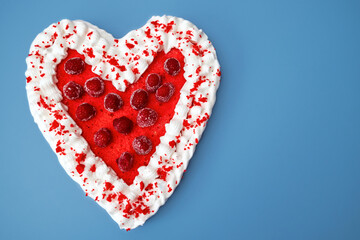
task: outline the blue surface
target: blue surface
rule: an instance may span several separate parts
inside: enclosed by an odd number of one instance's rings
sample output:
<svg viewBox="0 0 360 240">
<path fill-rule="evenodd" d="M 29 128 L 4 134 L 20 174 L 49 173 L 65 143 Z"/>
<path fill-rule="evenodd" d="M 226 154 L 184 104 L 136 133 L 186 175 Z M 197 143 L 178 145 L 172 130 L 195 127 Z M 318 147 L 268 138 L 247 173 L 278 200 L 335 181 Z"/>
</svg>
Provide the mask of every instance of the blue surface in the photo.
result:
<svg viewBox="0 0 360 240">
<path fill-rule="evenodd" d="M 206 1 L 123 1 L 103 1 L 20 2 L 9 1 L 0 4 L 1 54 L 0 63 L 2 84 L 0 97 L 1 115 L 0 160 L 0 239 L 247 239 L 360 239 L 360 45 L 360 1 L 220 1 L 213 3 Z M 67 176 L 35 124 L 28 108 L 25 89 L 25 60 L 30 44 L 37 34 L 50 24 L 64 18 L 87 20 L 118 37 L 144 24 L 151 15 L 174 15 L 188 19 L 204 30 L 215 45 L 222 68 L 223 75 L 213 115 L 181 184 L 164 207 L 142 227 L 129 232 L 121 231 L 103 209 L 84 194 L 77 185 Z"/>
</svg>

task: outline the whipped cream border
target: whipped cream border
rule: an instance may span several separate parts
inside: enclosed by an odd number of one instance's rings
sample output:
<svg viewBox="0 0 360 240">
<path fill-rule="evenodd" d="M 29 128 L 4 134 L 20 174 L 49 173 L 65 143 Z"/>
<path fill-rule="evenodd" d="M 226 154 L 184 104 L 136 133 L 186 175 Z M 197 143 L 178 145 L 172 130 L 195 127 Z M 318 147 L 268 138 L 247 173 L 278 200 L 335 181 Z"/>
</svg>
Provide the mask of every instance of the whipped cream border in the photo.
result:
<svg viewBox="0 0 360 240">
<path fill-rule="evenodd" d="M 36 37 L 31 45 L 29 55 L 26 60 L 28 68 L 25 74 L 27 81 L 26 87 L 30 109 L 35 121 L 46 139 L 58 157 L 60 163 L 70 177 L 80 185 L 87 195 L 91 197 L 110 214 L 122 229 L 133 229 L 142 224 L 159 209 L 172 194 L 187 167 L 204 130 L 216 99 L 216 93 L 220 80 L 220 69 L 215 50 L 205 33 L 187 20 L 169 16 L 154 16 L 141 28 L 130 32 L 121 39 L 115 39 L 108 33 L 87 22 L 64 20 L 51 25 Z M 186 81 L 180 92 L 180 96 L 173 119 L 165 125 L 166 131 L 150 160 L 149 165 L 138 168 L 139 174 L 129 186 L 109 167 L 98 157 L 94 155 L 85 139 L 81 135 L 82 130 L 67 113 L 67 106 L 61 103 L 62 95 L 56 85 L 56 67 L 67 55 L 67 49 L 73 49 L 84 55 L 86 63 L 92 66 L 92 71 L 106 80 L 110 80 L 118 91 L 125 91 L 127 84 L 136 82 L 154 59 L 153 53 L 161 51 L 169 52 L 173 48 L 179 49 L 185 57 L 184 76 Z M 58 123 L 55 127 L 54 120 Z"/>
</svg>

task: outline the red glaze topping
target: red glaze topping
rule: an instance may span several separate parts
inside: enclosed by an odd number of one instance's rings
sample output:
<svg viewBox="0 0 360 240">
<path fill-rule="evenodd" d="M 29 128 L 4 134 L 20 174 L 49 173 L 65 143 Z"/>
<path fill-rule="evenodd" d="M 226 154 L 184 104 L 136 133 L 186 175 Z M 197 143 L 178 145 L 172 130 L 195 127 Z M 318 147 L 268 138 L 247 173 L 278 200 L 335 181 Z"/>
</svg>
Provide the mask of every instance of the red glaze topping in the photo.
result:
<svg viewBox="0 0 360 240">
<path fill-rule="evenodd" d="M 175 58 L 169 58 L 165 61 L 164 66 L 164 68 L 166 72 L 172 76 L 174 76 L 178 75 L 181 69 L 181 66 L 179 61 Z"/>
<path fill-rule="evenodd" d="M 143 108 L 147 105 L 148 101 L 148 94 L 145 90 L 141 89 L 137 89 L 139 90 L 134 91 L 131 97 L 130 102 L 131 105 L 133 109 L 138 110 L 142 109 Z"/>
<path fill-rule="evenodd" d="M 81 58 L 77 57 L 73 58 L 72 58 L 68 60 L 67 60 L 64 66 L 64 69 L 67 74 L 73 75 L 77 75 L 83 72 L 85 67 L 85 63 L 84 62 Z"/>
<path fill-rule="evenodd" d="M 90 96 L 94 97 L 98 97 L 104 93 L 105 84 L 104 83 L 102 79 L 98 77 L 88 79 L 85 83 L 85 90 Z"/>
<path fill-rule="evenodd" d="M 125 92 L 121 92 L 115 89 L 111 81 L 104 80 L 105 90 L 103 94 L 98 97 L 92 97 L 88 94 L 83 94 L 81 98 L 73 100 L 63 97 L 62 103 L 68 107 L 68 113 L 76 123 L 82 130 L 82 135 L 89 144 L 92 152 L 99 157 L 111 168 L 115 171 L 119 178 L 123 178 L 124 182 L 130 185 L 138 174 L 138 168 L 147 165 L 157 146 L 160 142 L 160 137 L 165 134 L 165 124 L 169 123 L 174 115 L 174 110 L 180 96 L 180 90 L 186 81 L 183 76 L 184 71 L 181 67 L 180 73 L 176 76 L 171 76 L 166 73 L 164 69 L 164 62 L 169 58 L 177 58 L 183 67 L 184 65 L 184 57 L 178 49 L 173 49 L 166 54 L 164 52 L 154 53 L 154 60 L 136 82 L 128 85 Z M 114 119 L 125 116 L 136 124 L 139 111 L 133 109 L 130 104 L 130 100 L 133 92 L 139 89 L 146 89 L 146 78 L 152 73 L 156 73 L 162 76 L 168 75 L 161 81 L 170 82 L 174 85 L 176 90 L 171 98 L 167 103 L 159 102 L 156 98 L 155 94 L 149 92 L 147 107 L 155 110 L 159 117 L 153 126 L 143 128 L 133 123 L 133 128 L 129 134 L 125 135 L 117 132 L 114 128 L 113 123 Z M 57 85 L 59 89 L 63 89 L 64 85 L 72 81 L 84 87 L 87 79 L 99 76 L 92 72 L 92 67 L 86 64 L 83 72 L 78 75 L 70 75 L 64 71 L 64 66 L 68 59 L 76 57 L 84 59 L 84 56 L 73 50 L 68 50 L 68 56 L 58 64 L 56 74 L 58 80 Z M 151 142 L 153 147 L 149 153 L 145 155 L 137 155 L 132 145 L 134 139 L 142 135 L 146 136 Z M 96 110 L 96 114 L 90 121 L 81 121 L 76 116 L 76 110 L 81 103 L 90 103 Z M 102 128 L 106 128 L 110 130 L 112 135 L 112 139 L 108 146 L 103 149 L 94 143 L 94 134 Z M 123 99 L 123 106 L 118 110 L 114 112 L 108 111 L 105 107 L 105 97 L 111 93 L 116 93 Z M 133 157 L 133 167 L 125 173 L 118 168 L 117 159 L 125 152 L 129 152 Z M 40 102 L 41 106 L 47 107 L 46 103 Z M 96 167 L 92 167 L 90 171 L 96 171 Z"/>
<path fill-rule="evenodd" d="M 110 130 L 106 128 L 102 128 L 94 134 L 94 142 L 97 146 L 102 148 L 106 147 L 110 144 L 112 137 Z"/>
<path fill-rule="evenodd" d="M 111 93 L 107 94 L 104 100 L 104 105 L 105 109 L 109 111 L 110 112 L 115 112 L 119 110 L 123 105 L 124 104 L 122 99 L 118 94 L 114 93 Z"/>
<path fill-rule="evenodd" d="M 161 77 L 160 75 L 155 73 L 150 73 L 146 79 L 146 90 L 150 92 L 154 92 L 160 87 L 162 80 L 161 82 Z"/>
<path fill-rule="evenodd" d="M 75 115 L 76 115 L 77 119 L 79 119 L 81 121 L 87 121 L 93 118 L 96 114 L 96 110 L 91 104 L 87 103 L 82 103 L 77 107 Z"/>
<path fill-rule="evenodd" d="M 64 85 L 63 89 L 63 93 L 65 97 L 71 100 L 74 100 L 80 98 L 83 94 L 84 91 L 83 90 L 82 86 L 72 81 L 71 81 Z"/>
<path fill-rule="evenodd" d="M 138 126 L 143 128 L 153 126 L 156 122 L 158 120 L 158 116 L 157 112 L 152 109 L 148 108 L 143 108 L 145 109 L 140 110 L 137 117 L 137 122 Z"/>
<path fill-rule="evenodd" d="M 157 89 L 156 94 L 156 99 L 161 102 L 168 102 L 174 93 L 175 91 L 174 85 L 171 83 L 166 83 L 161 86 L 161 87 Z"/>
<path fill-rule="evenodd" d="M 137 154 L 141 155 L 145 155 L 149 153 L 152 149 L 152 143 L 150 139 L 145 136 L 140 136 L 135 138 L 132 144 L 133 148 Z"/>
<path fill-rule="evenodd" d="M 113 125 L 116 131 L 125 135 L 129 134 L 133 128 L 133 122 L 128 118 L 124 116 L 123 117 L 117 118 L 113 120 Z"/>
<path fill-rule="evenodd" d="M 133 159 L 134 159 L 131 153 L 127 152 L 124 152 L 116 161 L 119 168 L 122 172 L 128 172 L 133 166 Z"/>
</svg>

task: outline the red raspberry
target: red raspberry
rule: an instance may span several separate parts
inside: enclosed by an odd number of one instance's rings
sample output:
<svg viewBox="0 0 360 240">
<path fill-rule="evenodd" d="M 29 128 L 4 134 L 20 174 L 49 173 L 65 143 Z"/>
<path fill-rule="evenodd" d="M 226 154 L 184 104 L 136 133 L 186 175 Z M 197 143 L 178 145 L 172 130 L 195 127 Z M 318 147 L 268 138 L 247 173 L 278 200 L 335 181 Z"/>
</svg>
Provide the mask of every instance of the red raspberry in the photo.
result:
<svg viewBox="0 0 360 240">
<path fill-rule="evenodd" d="M 142 89 L 137 89 L 139 90 L 134 91 L 130 99 L 130 104 L 134 110 L 139 110 L 143 108 L 147 105 L 148 101 L 148 95 L 147 91 L 146 91 Z"/>
<path fill-rule="evenodd" d="M 158 120 L 158 116 L 157 112 L 152 109 L 148 108 L 143 108 L 145 109 L 140 110 L 137 116 L 137 124 L 142 128 L 153 126 L 156 122 Z"/>
<path fill-rule="evenodd" d="M 96 109 L 91 104 L 87 103 L 82 103 L 77 107 L 76 112 L 75 114 L 78 119 L 82 121 L 87 121 L 93 118 L 96 114 Z"/>
<path fill-rule="evenodd" d="M 104 105 L 105 109 L 109 111 L 110 112 L 114 112 L 120 109 L 123 105 L 123 101 L 121 97 L 118 94 L 114 93 L 110 93 L 106 95 L 104 99 Z"/>
<path fill-rule="evenodd" d="M 85 90 L 90 96 L 95 97 L 99 97 L 104 91 L 105 85 L 102 79 L 98 77 L 94 77 L 89 79 L 85 82 Z"/>
<path fill-rule="evenodd" d="M 113 126 L 117 132 L 121 133 L 125 135 L 129 134 L 131 131 L 133 127 L 133 122 L 128 118 L 124 116 L 123 117 L 117 118 L 113 120 Z"/>
<path fill-rule="evenodd" d="M 133 166 L 133 155 L 128 152 L 124 152 L 116 161 L 120 170 L 123 172 L 126 172 L 130 170 Z"/>
<path fill-rule="evenodd" d="M 63 89 L 63 93 L 65 97 L 71 100 L 74 100 L 80 98 L 83 94 L 84 91 L 83 90 L 82 86 L 72 81 L 71 81 L 64 85 Z"/>
<path fill-rule="evenodd" d="M 145 136 L 139 136 L 134 139 L 132 144 L 133 148 L 137 154 L 141 155 L 145 155 L 149 153 L 152 149 L 152 143 L 150 139 Z"/>
<path fill-rule="evenodd" d="M 180 63 L 177 59 L 173 58 L 168 58 L 164 63 L 164 68 L 166 72 L 172 76 L 175 76 L 179 74 L 180 70 Z"/>
<path fill-rule="evenodd" d="M 77 75 L 83 72 L 85 67 L 85 63 L 84 62 L 81 58 L 77 57 L 73 58 L 72 58 L 68 60 L 67 60 L 64 66 L 64 69 L 67 74 L 72 75 Z"/>
<path fill-rule="evenodd" d="M 155 92 L 160 86 L 162 81 L 161 82 L 161 77 L 160 75 L 155 73 L 150 73 L 146 79 L 146 87 L 147 91 L 151 92 Z"/>
<path fill-rule="evenodd" d="M 168 102 L 174 93 L 175 89 L 175 88 L 172 83 L 165 83 L 159 88 L 157 90 L 155 95 L 157 100 L 161 102 Z"/>
<path fill-rule="evenodd" d="M 106 128 L 101 128 L 101 129 L 97 131 L 94 135 L 94 141 L 97 146 L 103 148 L 107 146 L 111 143 L 112 137 L 110 130 Z"/>
</svg>

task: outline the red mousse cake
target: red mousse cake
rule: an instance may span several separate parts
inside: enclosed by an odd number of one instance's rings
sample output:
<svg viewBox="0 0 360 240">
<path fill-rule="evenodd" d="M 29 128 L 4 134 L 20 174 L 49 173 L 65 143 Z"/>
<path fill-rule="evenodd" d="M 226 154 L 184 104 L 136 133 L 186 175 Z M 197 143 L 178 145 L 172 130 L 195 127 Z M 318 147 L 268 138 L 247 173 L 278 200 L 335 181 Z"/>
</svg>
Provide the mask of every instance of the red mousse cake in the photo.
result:
<svg viewBox="0 0 360 240">
<path fill-rule="evenodd" d="M 121 39 L 115 39 L 108 33 L 87 22 L 64 20 L 51 25 L 36 37 L 31 46 L 27 62 L 28 68 L 26 72 L 27 88 L 30 109 L 35 121 L 58 157 L 59 161 L 69 175 L 82 187 L 86 194 L 99 203 L 122 228 L 129 230 L 141 225 L 163 205 L 179 183 L 210 116 L 220 79 L 220 69 L 215 50 L 205 34 L 190 22 L 176 17 L 163 16 L 151 18 L 144 27 L 129 33 Z"/>
</svg>

